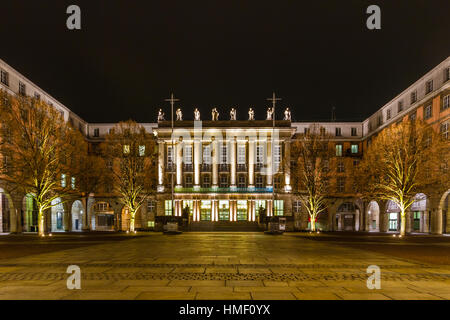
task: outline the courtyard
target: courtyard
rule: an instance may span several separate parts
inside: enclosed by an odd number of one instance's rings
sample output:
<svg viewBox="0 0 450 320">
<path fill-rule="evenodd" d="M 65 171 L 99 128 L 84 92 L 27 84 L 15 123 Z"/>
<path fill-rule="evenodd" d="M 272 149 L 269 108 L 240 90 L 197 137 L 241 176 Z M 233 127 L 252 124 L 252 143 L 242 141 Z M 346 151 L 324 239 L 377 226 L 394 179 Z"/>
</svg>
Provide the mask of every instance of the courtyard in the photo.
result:
<svg viewBox="0 0 450 320">
<path fill-rule="evenodd" d="M 225 232 L 184 233 L 179 235 L 165 235 L 161 233 L 141 233 L 136 234 L 116 233 L 78 233 L 55 234 L 40 239 L 34 234 L 0 236 L 0 299 L 181 299 L 286 300 L 325 299 L 329 300 L 382 299 L 386 300 L 409 299 L 450 299 L 450 236 L 411 235 L 401 239 L 390 234 L 358 233 L 287 233 L 275 236 L 261 233 Z M 78 265 L 81 271 L 81 289 L 68 290 L 66 283 L 69 275 L 66 271 L 69 265 Z M 381 271 L 381 289 L 368 289 L 366 283 L 369 276 L 365 271 L 369 265 L 377 265 Z"/>
</svg>

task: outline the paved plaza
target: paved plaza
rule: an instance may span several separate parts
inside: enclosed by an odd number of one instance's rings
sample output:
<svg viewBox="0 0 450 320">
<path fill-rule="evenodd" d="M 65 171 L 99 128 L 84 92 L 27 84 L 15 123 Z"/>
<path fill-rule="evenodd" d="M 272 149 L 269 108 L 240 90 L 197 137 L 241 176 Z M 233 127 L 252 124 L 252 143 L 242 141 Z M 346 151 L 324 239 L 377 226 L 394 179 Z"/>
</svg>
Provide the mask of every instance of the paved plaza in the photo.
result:
<svg viewBox="0 0 450 320">
<path fill-rule="evenodd" d="M 444 237 L 401 239 L 393 239 L 387 235 L 375 237 L 298 233 L 288 233 L 276 236 L 259 233 L 212 233 L 186 233 L 179 235 L 164 235 L 159 233 L 75 235 L 58 235 L 42 240 L 33 235 L 0 236 L 0 299 L 255 299 L 279 299 L 284 300 L 301 299 L 450 299 L 450 263 L 431 258 L 429 262 L 407 257 L 408 252 L 437 252 L 444 257 L 449 257 L 450 242 Z M 65 271 L 69 265 L 78 265 L 81 270 L 81 290 L 69 290 L 66 285 L 68 275 Z M 366 283 L 369 276 L 365 271 L 369 265 L 378 265 L 381 269 L 381 289 L 368 290 Z M 387 253 L 383 253 L 383 248 L 388 248 Z"/>
</svg>

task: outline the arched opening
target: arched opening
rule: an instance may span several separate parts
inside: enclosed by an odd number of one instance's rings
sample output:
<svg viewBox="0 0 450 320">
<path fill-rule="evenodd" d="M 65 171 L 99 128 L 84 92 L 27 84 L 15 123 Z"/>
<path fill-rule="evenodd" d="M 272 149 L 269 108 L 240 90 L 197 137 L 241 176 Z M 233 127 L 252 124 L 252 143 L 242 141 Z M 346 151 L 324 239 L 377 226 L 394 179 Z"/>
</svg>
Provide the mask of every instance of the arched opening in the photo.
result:
<svg viewBox="0 0 450 320">
<path fill-rule="evenodd" d="M 32 194 L 27 194 L 23 199 L 23 230 L 26 232 L 37 232 L 38 230 L 38 211 L 36 201 L 33 197 Z"/>
<path fill-rule="evenodd" d="M 51 231 L 54 232 L 63 232 L 64 230 L 64 207 L 62 202 L 60 198 L 55 198 L 51 203 L 52 206 L 51 211 Z"/>
<path fill-rule="evenodd" d="M 427 210 L 427 197 L 424 193 L 419 193 L 415 195 L 415 200 L 411 206 L 411 212 L 410 221 L 411 225 L 410 230 L 413 232 L 428 232 L 429 230 L 428 225 L 429 227 L 429 222 L 430 216 Z"/>
<path fill-rule="evenodd" d="M 93 206 L 93 213 L 91 216 L 91 230 L 104 231 L 114 231 L 114 221 L 115 223 L 114 215 L 114 211 L 111 207 L 109 203 L 104 201 L 99 201 L 101 202 L 96 202 Z"/>
<path fill-rule="evenodd" d="M 400 224 L 400 208 L 393 201 L 389 200 L 388 202 L 387 200 L 386 210 L 388 217 L 388 231 L 393 232 L 395 232 L 399 230 Z"/>
<path fill-rule="evenodd" d="M 72 205 L 71 213 L 72 219 L 72 231 L 82 231 L 82 227 L 83 215 L 84 214 L 83 209 L 83 205 L 81 201 L 80 200 L 76 200 Z"/>
<path fill-rule="evenodd" d="M 11 231 L 11 214 L 12 210 L 10 201 L 11 201 L 9 196 L 4 190 L 0 188 L 0 232 L 2 233 Z"/>
<path fill-rule="evenodd" d="M 368 226 L 367 230 L 371 232 L 379 232 L 380 230 L 380 215 L 379 206 L 377 202 L 375 201 L 371 201 L 368 206 L 367 216 L 367 220 Z"/>
<path fill-rule="evenodd" d="M 441 228 L 437 227 L 437 231 L 439 234 L 441 229 L 443 234 L 450 233 L 450 189 L 445 192 L 441 198 L 439 205 L 438 212 L 438 222 L 440 217 L 441 217 Z"/>
<path fill-rule="evenodd" d="M 359 231 L 359 209 L 354 203 L 350 202 L 344 202 L 338 207 L 335 218 L 335 229 L 339 231 Z"/>
</svg>

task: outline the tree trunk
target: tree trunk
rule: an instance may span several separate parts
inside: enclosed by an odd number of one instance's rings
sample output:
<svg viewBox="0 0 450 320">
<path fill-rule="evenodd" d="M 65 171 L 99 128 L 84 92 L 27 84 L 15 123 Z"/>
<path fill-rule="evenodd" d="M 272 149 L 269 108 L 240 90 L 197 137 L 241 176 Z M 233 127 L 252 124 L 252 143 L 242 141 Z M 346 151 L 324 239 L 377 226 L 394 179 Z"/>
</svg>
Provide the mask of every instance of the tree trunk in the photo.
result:
<svg viewBox="0 0 450 320">
<path fill-rule="evenodd" d="M 133 211 L 130 211 L 130 232 L 134 232 L 135 230 L 135 213 L 137 212 Z"/>
<path fill-rule="evenodd" d="M 41 236 L 45 234 L 45 230 L 44 213 L 41 207 L 39 207 L 38 214 L 38 235 Z"/>
<path fill-rule="evenodd" d="M 310 216 L 310 231 L 315 232 L 316 230 L 316 225 L 315 216 Z"/>
<path fill-rule="evenodd" d="M 401 221 L 400 234 L 401 236 L 405 236 L 406 232 L 406 213 L 405 211 L 401 211 Z"/>
<path fill-rule="evenodd" d="M 88 206 L 89 208 L 88 200 L 89 202 L 89 197 L 84 197 L 82 198 L 83 206 L 85 211 L 84 214 L 84 218 L 82 222 L 82 231 L 89 231 L 90 228 L 89 225 Z"/>
</svg>

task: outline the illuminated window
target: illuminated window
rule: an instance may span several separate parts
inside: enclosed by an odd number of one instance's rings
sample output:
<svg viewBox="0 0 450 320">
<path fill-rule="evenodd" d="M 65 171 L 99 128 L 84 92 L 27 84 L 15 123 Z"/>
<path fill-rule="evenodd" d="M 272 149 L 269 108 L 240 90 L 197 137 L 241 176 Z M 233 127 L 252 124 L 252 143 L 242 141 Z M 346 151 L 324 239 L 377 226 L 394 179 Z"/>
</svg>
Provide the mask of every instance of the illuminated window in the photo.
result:
<svg viewBox="0 0 450 320">
<path fill-rule="evenodd" d="M 265 212 L 266 208 L 266 201 L 264 200 L 256 200 L 255 203 L 255 215 L 258 216 L 263 212 Z"/>
<path fill-rule="evenodd" d="M 65 188 L 66 186 L 66 176 L 65 174 L 61 174 L 61 187 Z"/>
<path fill-rule="evenodd" d="M 194 203 L 193 205 L 193 200 L 183 200 L 183 209 L 184 211 L 187 206 L 189 213 L 190 217 L 193 213 L 193 209 Z"/>
<path fill-rule="evenodd" d="M 211 150 L 210 145 L 205 145 L 203 148 L 203 159 L 202 159 L 204 164 L 210 165 L 211 163 Z"/>
<path fill-rule="evenodd" d="M 281 161 L 281 145 L 275 145 L 274 148 L 274 159 L 275 167 L 276 169 L 279 165 Z"/>
<path fill-rule="evenodd" d="M 129 154 L 130 152 L 130 145 L 124 145 L 123 148 L 123 153 L 125 154 Z"/>
<path fill-rule="evenodd" d="M 211 219 L 211 200 L 201 200 L 200 207 L 200 220 L 203 221 L 210 221 Z"/>
<path fill-rule="evenodd" d="M 205 188 L 209 188 L 210 186 L 210 176 L 209 174 L 205 174 L 204 176 L 203 174 L 203 187 Z"/>
<path fill-rule="evenodd" d="M 165 202 L 164 211 L 166 216 L 171 216 L 172 214 L 172 200 L 165 200 Z"/>
<path fill-rule="evenodd" d="M 263 176 L 259 175 L 257 175 L 255 180 L 256 182 L 256 183 L 255 187 L 258 188 L 263 188 Z"/>
<path fill-rule="evenodd" d="M 144 156 L 145 154 L 145 145 L 140 145 L 139 148 L 139 156 Z"/>
<path fill-rule="evenodd" d="M 171 146 L 167 146 L 167 164 L 169 165 L 173 164 L 173 147 Z"/>
<path fill-rule="evenodd" d="M 274 200 L 274 210 L 273 215 L 276 216 L 283 216 L 284 214 L 284 200 Z"/>
<path fill-rule="evenodd" d="M 342 154 L 343 146 L 341 144 L 337 144 L 336 147 L 336 156 L 342 156 Z"/>
<path fill-rule="evenodd" d="M 256 147 L 256 163 L 259 164 L 263 164 L 264 162 L 264 146 L 259 145 L 257 146 Z"/>
<path fill-rule="evenodd" d="M 155 225 L 155 221 L 148 221 L 148 227 L 150 228 L 154 228 Z"/>
<path fill-rule="evenodd" d="M 237 203 L 237 220 L 239 221 L 243 221 L 247 220 L 247 200 L 238 200 Z"/>
<path fill-rule="evenodd" d="M 358 153 L 358 144 L 352 144 L 351 147 L 351 153 L 354 154 Z"/>
<path fill-rule="evenodd" d="M 156 201 L 152 200 L 147 200 L 147 212 L 154 212 L 156 208 Z"/>
<path fill-rule="evenodd" d="M 184 163 L 187 164 L 192 164 L 192 146 L 188 145 L 184 147 Z"/>
<path fill-rule="evenodd" d="M 443 97 L 443 102 L 442 106 L 441 111 L 444 110 L 448 109 L 450 106 L 450 94 Z"/>
<path fill-rule="evenodd" d="M 296 213 L 300 213 L 301 211 L 301 201 L 297 200 L 293 201 L 293 211 Z"/>
<path fill-rule="evenodd" d="M 237 163 L 240 164 L 245 164 L 246 162 L 246 154 L 245 145 L 239 145 L 238 148 L 238 152 Z"/>
<path fill-rule="evenodd" d="M 76 188 L 76 178 L 75 177 L 71 177 L 71 188 L 74 189 Z"/>
<path fill-rule="evenodd" d="M 229 201 L 227 200 L 219 200 L 219 220 L 224 221 L 228 221 L 230 216 Z"/>
</svg>

